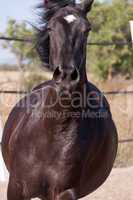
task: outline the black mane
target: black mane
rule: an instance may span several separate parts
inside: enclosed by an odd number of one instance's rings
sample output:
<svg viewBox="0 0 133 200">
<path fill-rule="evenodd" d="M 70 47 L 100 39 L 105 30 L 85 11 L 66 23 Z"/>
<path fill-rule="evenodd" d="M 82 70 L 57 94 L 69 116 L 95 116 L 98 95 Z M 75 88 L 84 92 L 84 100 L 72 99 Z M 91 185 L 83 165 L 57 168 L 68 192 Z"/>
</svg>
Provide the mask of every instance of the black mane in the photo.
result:
<svg viewBox="0 0 133 200">
<path fill-rule="evenodd" d="M 49 21 L 59 9 L 69 5 L 72 4 L 74 4 L 75 0 L 44 0 L 44 2 L 42 3 L 37 7 L 40 11 L 39 15 L 40 17 L 40 22 L 39 26 L 37 33 L 37 43 L 36 48 L 42 62 L 43 62 L 44 66 L 50 69 L 52 69 L 50 65 L 49 67 L 49 36 L 47 32 L 47 25 Z"/>
</svg>

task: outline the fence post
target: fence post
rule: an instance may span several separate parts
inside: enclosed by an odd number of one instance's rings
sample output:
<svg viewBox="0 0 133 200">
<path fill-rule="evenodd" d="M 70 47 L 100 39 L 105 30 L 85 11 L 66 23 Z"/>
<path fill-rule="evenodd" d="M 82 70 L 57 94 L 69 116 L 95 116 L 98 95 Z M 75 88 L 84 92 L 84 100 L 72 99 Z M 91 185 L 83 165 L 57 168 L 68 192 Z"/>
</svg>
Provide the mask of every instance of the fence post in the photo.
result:
<svg viewBox="0 0 133 200">
<path fill-rule="evenodd" d="M 130 23 L 131 32 L 132 44 L 132 48 L 133 46 L 133 20 L 131 20 Z"/>
</svg>

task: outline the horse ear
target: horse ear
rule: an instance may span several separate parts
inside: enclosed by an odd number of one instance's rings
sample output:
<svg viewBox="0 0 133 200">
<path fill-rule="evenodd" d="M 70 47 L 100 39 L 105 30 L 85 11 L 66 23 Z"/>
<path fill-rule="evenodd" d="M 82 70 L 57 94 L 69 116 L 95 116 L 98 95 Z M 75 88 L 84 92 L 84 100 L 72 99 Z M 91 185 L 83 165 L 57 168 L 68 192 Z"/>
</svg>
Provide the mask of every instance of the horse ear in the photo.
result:
<svg viewBox="0 0 133 200">
<path fill-rule="evenodd" d="M 82 4 L 81 2 L 81 7 L 82 11 L 86 14 L 91 10 L 93 2 L 95 1 L 93 0 L 84 0 Z"/>
<path fill-rule="evenodd" d="M 48 4 L 48 0 L 44 0 L 44 6 L 47 6 Z"/>
<path fill-rule="evenodd" d="M 60 79 L 60 75 L 62 74 L 62 70 L 60 66 L 58 66 L 55 70 L 53 75 L 53 79 L 56 81 L 59 81 Z"/>
</svg>

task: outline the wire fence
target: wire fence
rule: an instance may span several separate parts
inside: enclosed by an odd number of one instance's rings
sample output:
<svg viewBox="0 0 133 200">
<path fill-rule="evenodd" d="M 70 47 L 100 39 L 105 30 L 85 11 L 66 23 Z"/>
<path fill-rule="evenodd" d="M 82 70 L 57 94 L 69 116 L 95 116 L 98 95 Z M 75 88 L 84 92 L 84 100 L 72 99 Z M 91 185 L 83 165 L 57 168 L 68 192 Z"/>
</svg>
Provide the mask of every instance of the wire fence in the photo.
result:
<svg viewBox="0 0 133 200">
<path fill-rule="evenodd" d="M 98 42 L 96 41 L 97 42 L 93 41 L 95 42 L 91 41 L 93 42 L 88 42 L 87 45 L 102 46 L 114 46 L 112 45 L 121 46 L 131 46 L 132 48 L 133 42 L 133 41 L 118 41 L 114 42 L 110 41 L 111 42 L 105 41 Z M 34 39 L 32 38 L 26 38 L 12 37 L 8 37 L 2 36 L 1 35 L 0 40 L 11 41 L 21 42 L 28 43 L 33 43 L 34 41 Z"/>
<path fill-rule="evenodd" d="M 28 43 L 32 43 L 33 41 L 33 39 L 29 38 L 25 38 L 11 37 L 6 37 L 2 36 L 1 35 L 0 40 L 11 41 L 24 42 Z"/>
<path fill-rule="evenodd" d="M 133 95 L 133 91 L 107 91 L 103 92 L 103 95 L 117 95 L 121 94 L 122 95 L 126 95 L 130 94 Z M 30 92 L 28 91 L 22 91 L 8 90 L 0 90 L 0 93 L 7 94 L 26 94 Z"/>
</svg>

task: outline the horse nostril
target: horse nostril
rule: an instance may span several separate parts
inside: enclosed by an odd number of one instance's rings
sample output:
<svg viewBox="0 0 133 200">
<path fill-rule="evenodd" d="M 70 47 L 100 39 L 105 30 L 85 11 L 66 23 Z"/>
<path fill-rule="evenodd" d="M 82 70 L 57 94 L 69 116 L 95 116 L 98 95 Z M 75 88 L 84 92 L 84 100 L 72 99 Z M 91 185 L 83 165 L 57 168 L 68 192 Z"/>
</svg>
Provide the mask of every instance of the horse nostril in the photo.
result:
<svg viewBox="0 0 133 200">
<path fill-rule="evenodd" d="M 71 80 L 74 81 L 78 81 L 79 79 L 79 73 L 77 69 L 75 68 L 71 75 Z"/>
<path fill-rule="evenodd" d="M 63 72 L 60 66 L 56 68 L 53 75 L 53 79 L 57 81 L 55 82 L 59 82 L 61 78 L 61 76 Z"/>
</svg>

